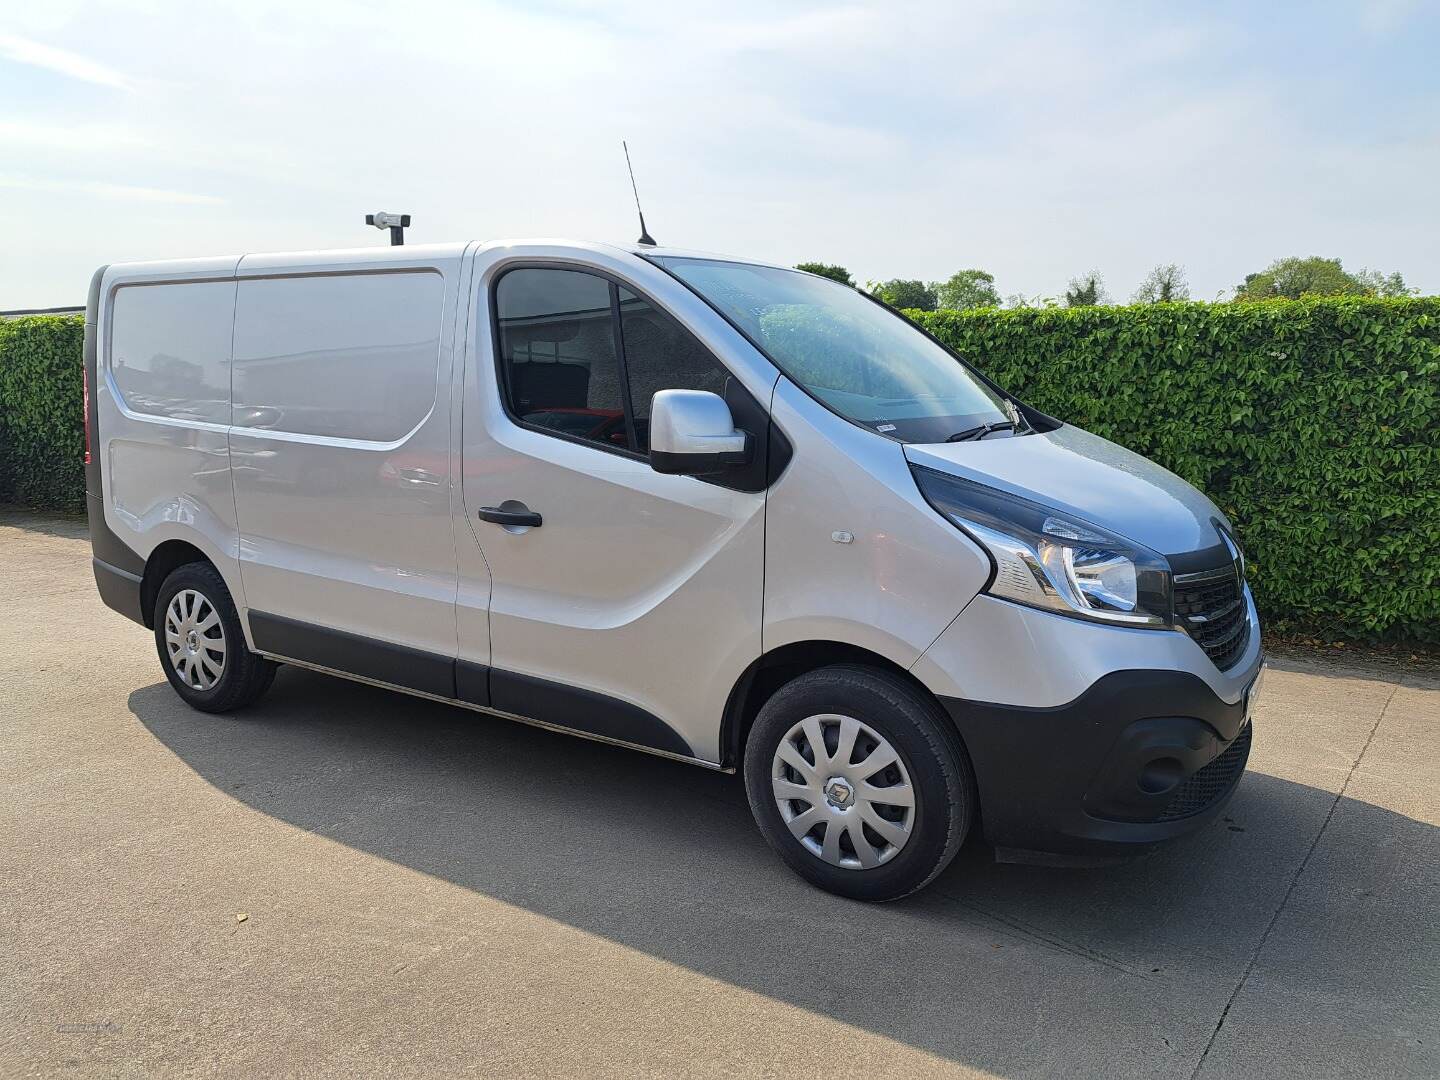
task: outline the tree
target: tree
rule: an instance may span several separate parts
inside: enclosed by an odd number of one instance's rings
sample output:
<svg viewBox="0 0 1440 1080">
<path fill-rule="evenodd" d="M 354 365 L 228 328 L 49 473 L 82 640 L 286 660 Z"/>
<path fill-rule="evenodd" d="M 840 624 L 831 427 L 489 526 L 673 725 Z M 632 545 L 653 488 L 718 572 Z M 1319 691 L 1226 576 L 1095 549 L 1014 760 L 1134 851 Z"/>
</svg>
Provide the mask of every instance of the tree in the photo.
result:
<svg viewBox="0 0 1440 1080">
<path fill-rule="evenodd" d="M 1092 270 L 1086 274 L 1071 280 L 1065 294 L 1066 307 L 1091 306 L 1106 303 L 1110 300 L 1102 278 L 1098 271 Z"/>
<path fill-rule="evenodd" d="M 1151 270 L 1131 299 L 1133 303 L 1150 303 L 1176 301 L 1189 299 L 1189 289 L 1183 268 L 1176 264 L 1167 264 L 1157 266 Z"/>
<path fill-rule="evenodd" d="M 939 308 L 950 310 L 966 310 L 976 308 L 1000 306 L 1001 300 L 994 283 L 994 275 L 979 269 L 969 269 L 956 272 L 946 282 L 933 284 Z"/>
<path fill-rule="evenodd" d="M 1024 309 L 1055 308 L 1061 306 L 1057 298 L 1051 296 L 1037 295 L 1028 297 L 1020 292 L 1006 297 L 1004 301 L 1004 307 L 1011 309 Z"/>
<path fill-rule="evenodd" d="M 848 286 L 854 287 L 854 282 L 849 271 L 842 266 L 817 262 L 805 262 L 796 265 L 795 269 L 827 278 Z"/>
<path fill-rule="evenodd" d="M 1398 273 L 1386 276 L 1377 271 L 1362 271 L 1357 275 L 1344 271 L 1340 260 L 1312 256 L 1307 258 L 1290 257 L 1277 260 L 1264 271 L 1247 275 L 1243 283 L 1236 287 L 1235 300 L 1259 300 L 1275 298 L 1298 299 L 1305 296 L 1403 296 L 1412 294 Z"/>
<path fill-rule="evenodd" d="M 869 282 L 867 286 L 869 292 L 878 299 L 892 307 L 899 309 L 909 309 L 914 308 L 930 311 L 937 310 L 937 299 L 934 287 L 918 280 L 893 279 L 885 282 Z"/>
<path fill-rule="evenodd" d="M 1386 298 L 1401 298 L 1418 295 L 1419 289 L 1406 286 L 1402 275 L 1398 271 L 1385 276 L 1382 272 L 1365 269 L 1356 274 L 1355 278 L 1367 291 L 1368 295 Z"/>
</svg>

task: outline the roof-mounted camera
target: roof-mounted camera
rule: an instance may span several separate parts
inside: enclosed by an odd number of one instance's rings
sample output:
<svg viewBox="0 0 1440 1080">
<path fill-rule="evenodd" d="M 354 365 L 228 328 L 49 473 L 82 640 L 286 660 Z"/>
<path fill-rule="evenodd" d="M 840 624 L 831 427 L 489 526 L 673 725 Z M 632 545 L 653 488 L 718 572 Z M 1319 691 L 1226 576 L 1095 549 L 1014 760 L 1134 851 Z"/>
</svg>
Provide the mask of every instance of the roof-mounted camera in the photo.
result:
<svg viewBox="0 0 1440 1080">
<path fill-rule="evenodd" d="M 403 230 L 411 225 L 411 215 L 407 213 L 393 213 L 381 211 L 372 214 L 367 214 L 365 218 L 365 224 L 381 230 L 390 229 L 391 246 L 402 246 L 404 242 Z"/>
</svg>

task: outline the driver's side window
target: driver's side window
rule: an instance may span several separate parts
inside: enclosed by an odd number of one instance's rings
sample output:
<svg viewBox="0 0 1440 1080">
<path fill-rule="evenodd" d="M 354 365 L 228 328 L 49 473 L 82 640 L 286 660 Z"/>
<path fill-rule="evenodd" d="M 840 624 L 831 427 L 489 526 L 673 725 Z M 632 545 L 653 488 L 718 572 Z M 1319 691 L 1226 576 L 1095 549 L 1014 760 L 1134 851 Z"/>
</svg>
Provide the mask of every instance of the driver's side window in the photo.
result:
<svg viewBox="0 0 1440 1080">
<path fill-rule="evenodd" d="M 561 269 L 523 268 L 507 272 L 496 285 L 495 299 L 503 389 L 509 411 L 520 422 L 572 438 L 624 449 L 635 449 L 625 411 L 609 281 L 594 275 Z"/>
<path fill-rule="evenodd" d="M 594 443 L 607 448 L 647 453 L 650 409 L 653 393 L 665 389 L 701 389 L 723 394 L 728 373 L 701 344 L 674 319 L 641 296 L 598 275 L 575 270 L 525 267 L 505 272 L 494 289 L 502 388 L 508 412 L 519 422 L 570 439 Z"/>
<path fill-rule="evenodd" d="M 648 450 L 648 434 L 651 399 L 657 391 L 667 389 L 705 390 L 723 395 L 728 374 L 705 348 L 670 316 L 623 287 L 618 288 L 624 359 L 635 416 L 636 436 L 642 450 Z"/>
</svg>

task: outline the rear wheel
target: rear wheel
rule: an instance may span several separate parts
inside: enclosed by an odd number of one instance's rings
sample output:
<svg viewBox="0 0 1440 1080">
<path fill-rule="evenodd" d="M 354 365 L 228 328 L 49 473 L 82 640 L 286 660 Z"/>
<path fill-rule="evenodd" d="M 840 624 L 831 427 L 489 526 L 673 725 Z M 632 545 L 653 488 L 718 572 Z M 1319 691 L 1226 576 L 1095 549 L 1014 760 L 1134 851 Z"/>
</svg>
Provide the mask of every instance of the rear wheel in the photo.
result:
<svg viewBox="0 0 1440 1080">
<path fill-rule="evenodd" d="M 764 837 L 790 867 L 821 888 L 851 898 L 873 901 L 896 900 L 925 886 L 951 861 L 963 842 L 973 817 L 974 785 L 967 756 L 948 719 L 926 697 L 903 680 L 878 669 L 839 664 L 802 675 L 779 690 L 761 710 L 750 733 L 745 754 L 745 781 L 751 808 Z"/>
<path fill-rule="evenodd" d="M 248 650 L 234 603 L 218 571 L 211 564 L 198 562 L 181 565 L 166 578 L 158 591 L 154 615 L 155 638 L 161 662 L 172 687 L 191 707 L 208 712 L 226 712 L 246 706 L 262 695 L 272 682 L 277 664 Z"/>
</svg>

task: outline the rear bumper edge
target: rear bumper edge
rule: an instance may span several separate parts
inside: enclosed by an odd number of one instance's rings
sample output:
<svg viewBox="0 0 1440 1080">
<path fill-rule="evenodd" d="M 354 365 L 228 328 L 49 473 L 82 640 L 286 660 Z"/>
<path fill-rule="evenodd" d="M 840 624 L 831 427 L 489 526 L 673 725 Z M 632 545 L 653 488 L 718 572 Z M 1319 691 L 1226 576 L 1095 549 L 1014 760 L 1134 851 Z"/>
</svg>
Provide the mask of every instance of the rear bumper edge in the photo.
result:
<svg viewBox="0 0 1440 1080">
<path fill-rule="evenodd" d="M 141 577 L 107 563 L 97 558 L 92 558 L 92 562 L 96 584 L 102 600 L 107 606 L 142 626 L 146 625 L 141 606 Z"/>
</svg>

